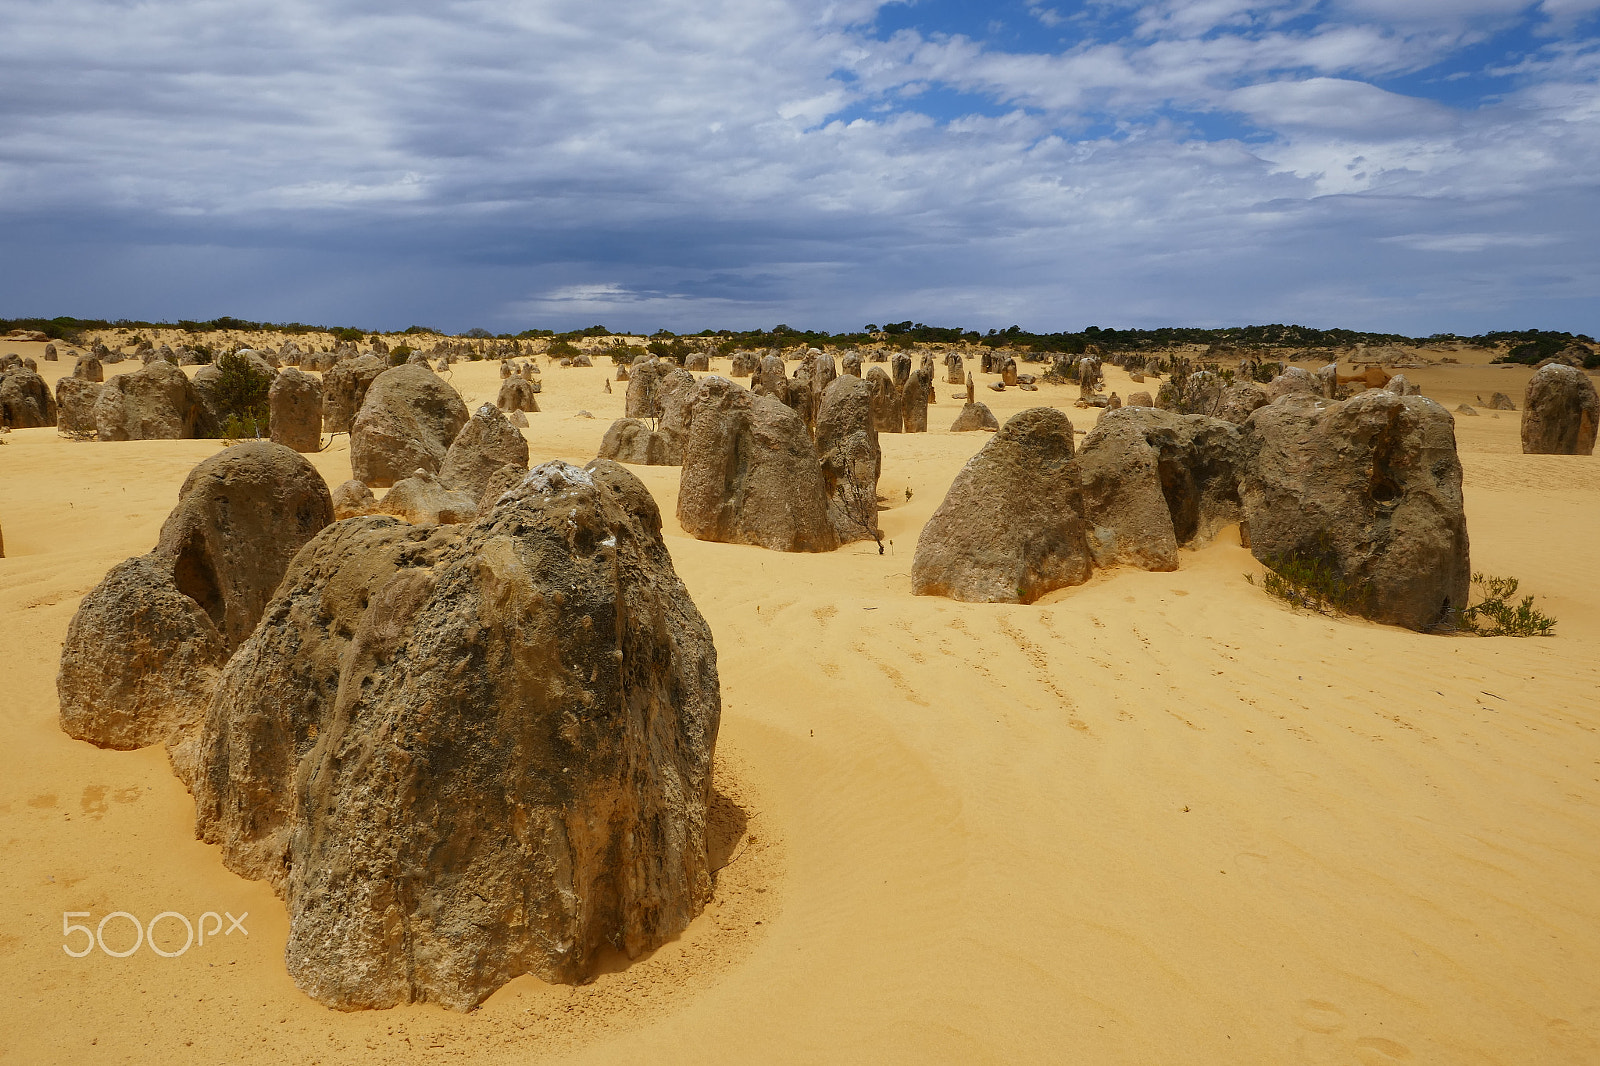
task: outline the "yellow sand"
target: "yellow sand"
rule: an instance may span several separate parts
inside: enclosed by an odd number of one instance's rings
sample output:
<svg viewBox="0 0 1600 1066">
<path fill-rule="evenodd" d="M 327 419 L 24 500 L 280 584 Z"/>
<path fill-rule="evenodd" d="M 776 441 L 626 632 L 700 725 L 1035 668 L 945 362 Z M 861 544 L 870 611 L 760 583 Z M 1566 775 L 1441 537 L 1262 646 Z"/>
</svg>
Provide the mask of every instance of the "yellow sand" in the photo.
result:
<svg viewBox="0 0 1600 1066">
<path fill-rule="evenodd" d="M 519 979 L 468 1016 L 428 1007 L 340 1015 L 300 995 L 283 972 L 284 909 L 265 886 L 237 879 L 192 834 L 192 803 L 157 751 L 105 752 L 58 732 L 53 682 L 62 636 L 80 598 L 118 560 L 150 549 L 185 474 L 216 442 L 72 443 L 45 429 L 12 433 L 0 447 L 0 514 L 7 556 L 0 564 L 0 739 L 7 769 L 0 784 L 0 1062 L 581 1062 L 1600 1063 L 1600 755 L 1597 459 L 1519 455 L 1516 414 L 1458 419 L 1475 567 L 1521 579 L 1561 621 L 1554 640 L 1445 638 L 1291 612 L 1244 581 L 1253 560 L 1226 534 L 1168 575 L 1116 570 L 1026 608 L 911 597 L 907 575 L 918 532 L 984 434 L 949 435 L 958 388 L 940 383 L 929 435 L 883 437 L 888 556 L 866 544 L 815 557 L 690 540 L 675 523 L 676 468 L 635 468 L 660 501 L 675 564 L 717 637 L 724 697 L 718 787 L 734 805 L 716 901 L 681 940 L 576 990 Z M 62 911 L 156 913 L 248 912 L 247 929 L 176 958 L 64 954 Z M 624 395 L 601 391 L 609 369 L 550 368 L 528 434 L 534 459 L 589 460 Z M 1406 372 L 1449 406 L 1500 389 L 1519 401 L 1528 370 L 1474 365 Z M 979 393 L 1000 418 L 1041 402 L 1069 407 L 1076 388 Z M 452 376 L 471 405 L 494 396 L 496 364 L 458 364 Z M 349 476 L 344 437 L 313 460 L 333 485 Z M 131 943 L 131 927 L 116 918 L 105 929 L 112 947 Z M 181 945 L 181 927 L 161 926 L 164 947 Z M 1136 387 L 1114 368 L 1109 383 L 1125 396 Z M 0 342 L 0 350 L 37 355 L 43 346 Z M 52 383 L 71 363 L 40 365 Z"/>
</svg>

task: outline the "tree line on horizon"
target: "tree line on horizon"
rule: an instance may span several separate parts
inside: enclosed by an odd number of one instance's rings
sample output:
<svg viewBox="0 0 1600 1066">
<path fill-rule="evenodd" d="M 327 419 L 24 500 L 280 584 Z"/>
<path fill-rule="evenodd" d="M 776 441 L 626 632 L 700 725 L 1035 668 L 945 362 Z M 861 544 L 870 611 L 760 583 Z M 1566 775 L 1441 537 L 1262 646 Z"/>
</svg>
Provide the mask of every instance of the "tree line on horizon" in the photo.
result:
<svg viewBox="0 0 1600 1066">
<path fill-rule="evenodd" d="M 694 334 L 677 334 L 660 328 L 649 339 L 663 346 L 691 338 L 708 339 L 720 355 L 742 348 L 781 348 L 803 344 L 853 347 L 876 342 L 904 348 L 930 343 L 964 343 L 1052 354 L 1082 354 L 1093 344 L 1103 353 L 1165 348 L 1187 344 L 1202 344 L 1222 348 L 1335 348 L 1363 344 L 1459 343 L 1482 348 L 1508 347 L 1500 361 L 1534 364 L 1574 343 L 1594 345 L 1590 335 L 1536 329 L 1497 331 L 1468 336 L 1439 332 L 1426 337 L 1276 324 L 1212 328 L 1170 326 L 1150 329 L 1122 329 L 1090 325 L 1079 331 L 1032 333 L 1018 325 L 982 332 L 955 327 L 934 326 L 907 320 L 883 324 L 870 323 L 861 331 L 839 333 L 797 329 L 786 324 L 755 330 L 706 329 Z M 133 329 L 169 329 L 193 334 L 220 331 L 274 332 L 289 335 L 328 333 L 341 342 L 359 343 L 379 335 L 430 335 L 489 340 L 523 340 L 547 338 L 568 343 L 581 338 L 617 335 L 602 325 L 567 331 L 529 329 L 514 333 L 493 333 L 478 326 L 455 334 L 417 325 L 398 331 L 375 331 L 355 327 L 259 322 L 225 316 L 203 321 L 154 322 L 125 319 L 110 320 L 63 317 L 0 319 L 0 333 L 18 329 L 34 330 L 68 342 L 90 330 Z"/>
</svg>

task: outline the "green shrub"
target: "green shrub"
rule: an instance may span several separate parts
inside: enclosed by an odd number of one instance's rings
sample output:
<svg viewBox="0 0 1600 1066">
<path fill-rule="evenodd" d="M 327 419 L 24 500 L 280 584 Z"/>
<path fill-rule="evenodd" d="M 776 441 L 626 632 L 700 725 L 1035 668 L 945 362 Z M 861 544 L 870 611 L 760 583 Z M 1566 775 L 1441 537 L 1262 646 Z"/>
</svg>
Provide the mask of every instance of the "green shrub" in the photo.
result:
<svg viewBox="0 0 1600 1066">
<path fill-rule="evenodd" d="M 549 345 L 545 353 L 550 359 L 570 358 L 580 354 L 580 350 L 566 339 L 558 339 Z"/>
<path fill-rule="evenodd" d="M 224 439 L 234 440 L 269 436 L 269 409 L 268 392 L 273 376 L 251 363 L 249 359 L 231 351 L 216 358 L 216 365 L 220 372 L 212 391 L 216 399 L 218 414 L 223 420 L 221 435 Z"/>
<path fill-rule="evenodd" d="M 1333 554 L 1330 537 L 1324 532 L 1314 553 L 1292 553 L 1270 557 L 1263 561 L 1264 570 L 1261 585 L 1265 591 L 1294 607 L 1324 614 L 1363 614 L 1373 593 L 1370 583 L 1349 581 L 1332 562 Z M 1255 584 L 1253 575 L 1245 575 L 1248 582 Z"/>
<path fill-rule="evenodd" d="M 1479 572 L 1472 575 L 1472 583 L 1483 599 L 1462 613 L 1462 628 L 1469 632 L 1485 636 L 1553 636 L 1556 620 L 1533 607 L 1533 595 L 1526 595 L 1514 606 L 1509 602 L 1519 589 L 1519 580 L 1513 577 L 1492 577 Z"/>
<path fill-rule="evenodd" d="M 410 354 L 415 350 L 405 344 L 399 344 L 389 351 L 388 356 L 391 366 L 399 366 L 405 364 Z"/>
</svg>

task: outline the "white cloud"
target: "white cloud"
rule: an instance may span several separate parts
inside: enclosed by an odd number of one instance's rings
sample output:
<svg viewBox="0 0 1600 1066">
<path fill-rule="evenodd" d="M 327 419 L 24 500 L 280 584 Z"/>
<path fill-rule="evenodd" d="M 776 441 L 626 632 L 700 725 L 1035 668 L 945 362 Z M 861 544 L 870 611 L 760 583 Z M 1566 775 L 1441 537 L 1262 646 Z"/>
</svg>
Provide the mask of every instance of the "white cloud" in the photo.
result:
<svg viewBox="0 0 1600 1066">
<path fill-rule="evenodd" d="M 1487 0 L 1416 5 L 1403 21 L 1375 4 L 1213 0 L 1132 5 L 1137 30 L 1123 37 L 1035 2 L 1029 10 L 1053 31 L 1047 48 L 1015 53 L 962 37 L 906 30 L 882 41 L 864 28 L 880 5 L 869 0 L 707 0 L 627 6 L 481 0 L 450 5 L 190 0 L 138 6 L 88 0 L 14 0 L 0 47 L 0 229 L 28 255 L 0 255 L 0 286 L 20 312 L 199 315 L 479 324 L 637 316 L 640 327 L 802 322 L 841 327 L 906 316 L 996 326 L 1300 317 L 1332 325 L 1359 310 L 1398 328 L 1497 305 L 1480 277 L 1412 276 L 1396 257 L 1491 250 L 1511 264 L 1497 280 L 1516 306 L 1579 307 L 1593 274 L 1592 176 L 1600 165 L 1600 97 L 1594 41 L 1560 40 L 1516 63 L 1503 101 L 1464 109 L 1385 90 L 1372 82 L 1426 69 L 1520 9 Z M 947 115 L 949 93 L 950 88 L 983 100 L 969 115 Z M 1579 0 L 1545 0 L 1544 12 L 1581 13 Z M 212 277 L 239 279 L 237 303 L 217 288 Z M 1072 30 L 1084 39 L 1062 49 L 1052 34 Z M 217 270 L 231 253 L 243 274 Z"/>
</svg>

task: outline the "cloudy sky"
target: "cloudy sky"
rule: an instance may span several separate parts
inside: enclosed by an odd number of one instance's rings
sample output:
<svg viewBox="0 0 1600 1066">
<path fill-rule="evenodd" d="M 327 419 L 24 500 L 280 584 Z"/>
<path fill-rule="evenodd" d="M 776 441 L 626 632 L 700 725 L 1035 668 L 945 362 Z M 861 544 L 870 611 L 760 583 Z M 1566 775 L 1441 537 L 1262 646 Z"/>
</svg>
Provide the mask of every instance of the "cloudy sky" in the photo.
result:
<svg viewBox="0 0 1600 1066">
<path fill-rule="evenodd" d="M 905 318 L 981 329 L 1287 322 L 1421 333 L 1536 327 L 1600 333 L 1600 0 L 1093 0 L 1089 3 L 827 0 L 6 0 L 0 43 L 0 316 L 258 319 L 501 331 L 605 325 L 638 331 L 789 325 L 838 330 Z"/>
</svg>

